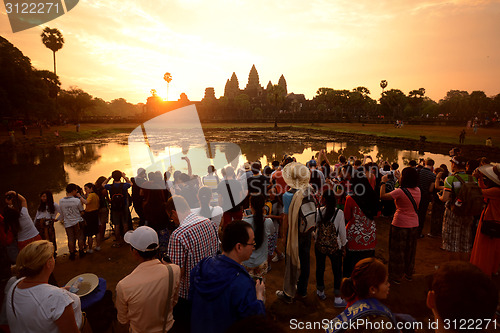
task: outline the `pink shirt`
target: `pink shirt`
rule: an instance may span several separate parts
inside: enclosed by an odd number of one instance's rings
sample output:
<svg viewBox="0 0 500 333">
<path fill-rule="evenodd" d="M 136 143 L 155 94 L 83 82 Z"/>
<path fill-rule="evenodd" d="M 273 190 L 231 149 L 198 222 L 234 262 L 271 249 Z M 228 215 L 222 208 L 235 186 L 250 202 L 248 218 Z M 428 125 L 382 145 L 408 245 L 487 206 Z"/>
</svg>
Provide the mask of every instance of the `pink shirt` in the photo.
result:
<svg viewBox="0 0 500 333">
<path fill-rule="evenodd" d="M 153 259 L 141 263 L 127 276 L 118 283 L 116 289 L 116 307 L 118 312 L 117 317 L 118 321 L 123 324 L 130 323 L 130 332 L 162 332 L 163 322 L 167 301 L 168 281 L 173 278 L 173 287 L 172 294 L 170 300 L 170 308 L 166 328 L 167 332 L 172 326 L 174 321 L 172 311 L 173 307 L 177 303 L 180 281 L 180 269 L 178 265 L 171 264 L 173 271 L 173 277 L 169 275 L 167 267 L 157 259 Z"/>
<path fill-rule="evenodd" d="M 418 227 L 418 216 L 410 200 L 406 194 L 399 188 L 389 193 L 395 201 L 396 209 L 392 223 L 392 225 L 403 228 L 409 228 Z M 408 190 L 414 199 L 418 207 L 420 200 L 421 196 L 420 189 L 417 187 L 413 188 L 409 188 Z"/>
</svg>

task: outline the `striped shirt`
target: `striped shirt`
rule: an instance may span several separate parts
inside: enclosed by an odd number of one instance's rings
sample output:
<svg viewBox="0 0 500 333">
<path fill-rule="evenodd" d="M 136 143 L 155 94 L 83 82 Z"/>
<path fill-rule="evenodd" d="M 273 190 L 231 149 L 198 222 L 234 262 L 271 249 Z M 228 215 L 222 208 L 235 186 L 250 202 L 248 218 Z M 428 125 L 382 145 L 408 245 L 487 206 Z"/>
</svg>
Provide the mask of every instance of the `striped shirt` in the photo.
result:
<svg viewBox="0 0 500 333">
<path fill-rule="evenodd" d="M 181 278 L 179 296 L 185 299 L 188 298 L 190 275 L 192 269 L 204 258 L 215 255 L 219 248 L 218 236 L 215 223 L 203 217 L 191 213 L 183 220 L 178 228 L 171 235 L 168 247 L 168 254 L 172 262 L 184 269 L 184 274 Z"/>
</svg>

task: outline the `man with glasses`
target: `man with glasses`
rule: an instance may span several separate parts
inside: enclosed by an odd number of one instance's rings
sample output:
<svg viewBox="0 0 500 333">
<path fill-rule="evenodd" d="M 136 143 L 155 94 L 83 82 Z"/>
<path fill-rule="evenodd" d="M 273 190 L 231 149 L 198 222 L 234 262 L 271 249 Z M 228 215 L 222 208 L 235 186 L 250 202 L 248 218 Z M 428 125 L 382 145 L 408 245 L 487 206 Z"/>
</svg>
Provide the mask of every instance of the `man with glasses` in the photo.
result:
<svg viewBox="0 0 500 333">
<path fill-rule="evenodd" d="M 217 256 L 205 258 L 191 271 L 190 298 L 192 302 L 191 325 L 192 332 L 223 332 L 235 322 L 250 316 L 265 314 L 264 300 L 265 296 L 265 284 L 260 280 L 254 281 L 240 263 L 249 259 L 255 247 L 255 239 L 253 230 L 248 223 L 241 221 L 233 221 L 225 228 L 222 239 L 223 254 Z"/>
</svg>

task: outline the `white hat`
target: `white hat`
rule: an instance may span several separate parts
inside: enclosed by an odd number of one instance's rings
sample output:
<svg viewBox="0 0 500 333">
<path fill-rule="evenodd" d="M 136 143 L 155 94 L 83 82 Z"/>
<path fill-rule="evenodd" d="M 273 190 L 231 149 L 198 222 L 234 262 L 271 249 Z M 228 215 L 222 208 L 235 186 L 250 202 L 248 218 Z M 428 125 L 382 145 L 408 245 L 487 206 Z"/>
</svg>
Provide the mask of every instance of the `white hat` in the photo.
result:
<svg viewBox="0 0 500 333">
<path fill-rule="evenodd" d="M 128 231 L 124 236 L 125 242 L 129 244 L 134 248 L 142 252 L 152 251 L 157 249 L 159 243 L 157 234 L 155 230 L 147 226 L 139 226 L 136 230 L 132 231 Z M 153 248 L 147 248 L 153 244 L 157 245 Z"/>
<path fill-rule="evenodd" d="M 309 169 L 305 165 L 295 162 L 291 162 L 286 165 L 283 170 L 282 173 L 283 178 L 288 186 L 295 189 L 302 189 L 307 188 L 310 180 L 311 173 Z"/>
<path fill-rule="evenodd" d="M 481 173 L 495 183 L 500 185 L 500 164 L 494 166 L 490 164 L 489 164 L 479 167 L 478 169 Z"/>
</svg>

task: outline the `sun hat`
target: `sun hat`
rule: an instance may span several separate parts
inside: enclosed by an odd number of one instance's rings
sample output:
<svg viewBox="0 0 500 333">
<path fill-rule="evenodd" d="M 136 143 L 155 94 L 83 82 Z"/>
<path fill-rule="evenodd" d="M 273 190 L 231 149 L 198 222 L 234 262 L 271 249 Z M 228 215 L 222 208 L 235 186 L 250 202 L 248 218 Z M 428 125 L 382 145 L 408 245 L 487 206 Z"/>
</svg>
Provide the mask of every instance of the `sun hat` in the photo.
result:
<svg viewBox="0 0 500 333">
<path fill-rule="evenodd" d="M 468 161 L 467 158 L 466 158 L 462 156 L 455 156 L 449 161 L 459 166 L 464 167 L 466 166 Z"/>
<path fill-rule="evenodd" d="M 500 164 L 495 165 L 487 164 L 489 165 L 484 165 L 478 168 L 478 172 L 479 171 L 486 177 L 495 183 L 500 185 Z"/>
<path fill-rule="evenodd" d="M 124 236 L 125 242 L 129 244 L 134 248 L 142 252 L 152 251 L 157 249 L 159 243 L 157 234 L 155 230 L 147 226 L 139 226 L 136 230 L 132 231 L 128 231 Z M 156 246 L 153 248 L 147 248 L 153 244 Z"/>
<path fill-rule="evenodd" d="M 295 189 L 302 189 L 307 188 L 310 180 L 311 173 L 309 169 L 305 165 L 295 162 L 291 162 L 284 167 L 282 174 L 283 178 L 288 186 Z"/>
</svg>

